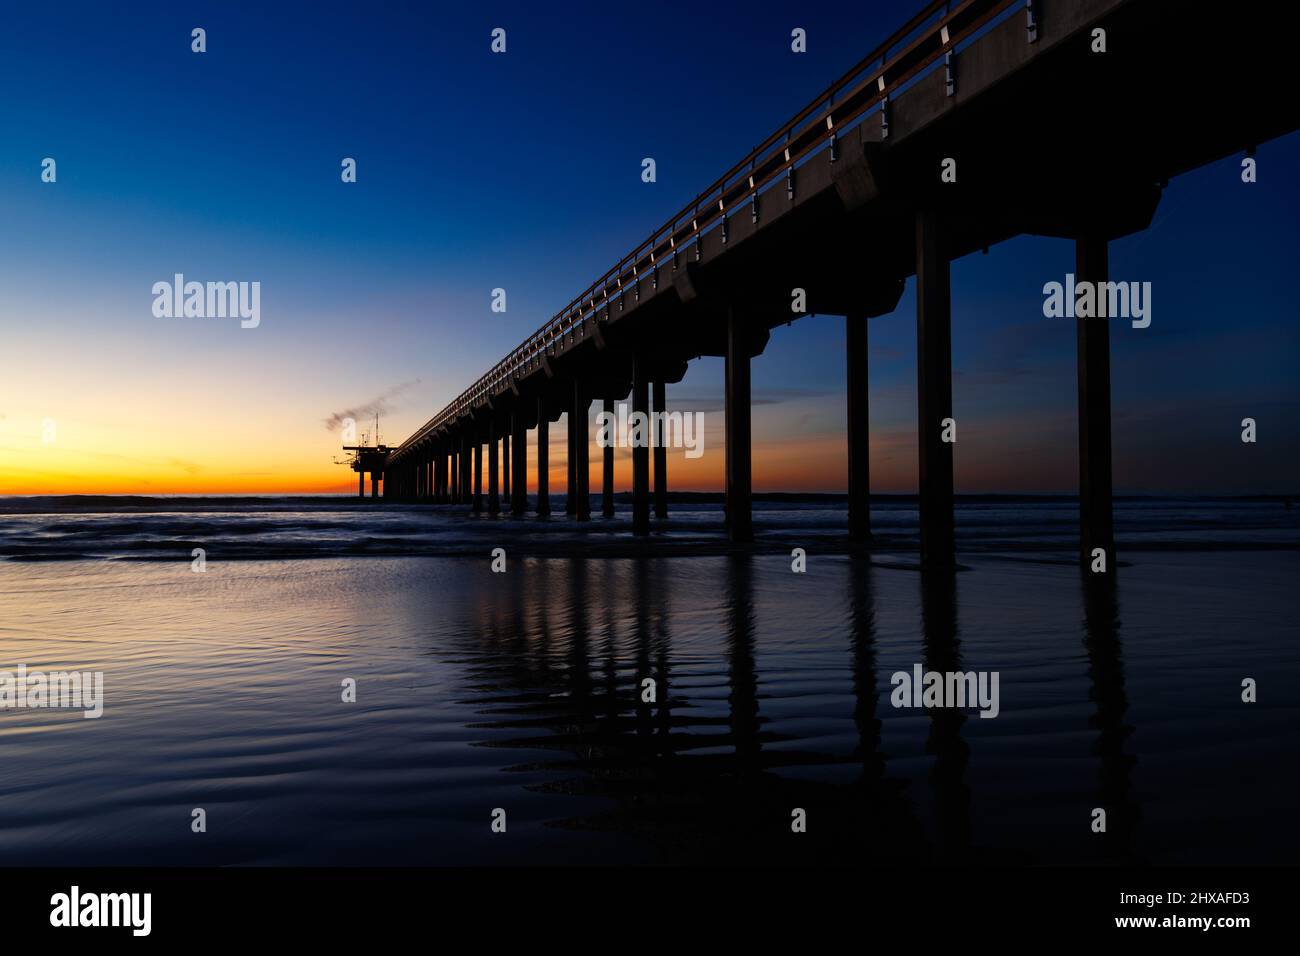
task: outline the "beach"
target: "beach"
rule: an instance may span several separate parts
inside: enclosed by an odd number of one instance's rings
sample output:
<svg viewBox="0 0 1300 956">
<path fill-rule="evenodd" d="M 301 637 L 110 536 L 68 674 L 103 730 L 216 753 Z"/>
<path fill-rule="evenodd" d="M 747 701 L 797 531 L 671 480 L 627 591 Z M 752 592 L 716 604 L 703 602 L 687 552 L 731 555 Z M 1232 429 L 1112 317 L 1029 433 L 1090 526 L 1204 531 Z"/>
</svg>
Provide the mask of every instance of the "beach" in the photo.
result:
<svg viewBox="0 0 1300 956">
<path fill-rule="evenodd" d="M 1275 502 L 1265 522 L 1251 504 L 1146 503 L 1141 523 L 1119 507 L 1122 561 L 1114 588 L 1092 588 L 1033 507 L 1004 503 L 958 508 L 967 543 L 957 571 L 922 574 L 907 546 L 852 554 L 816 545 L 843 516 L 833 505 L 801 504 L 798 520 L 759 515 L 776 544 L 746 552 L 722 548 L 707 508 L 679 507 L 662 556 L 610 550 L 611 531 L 556 522 L 555 533 L 611 552 L 594 556 L 530 545 L 537 522 L 474 521 L 445 510 L 375 506 L 344 529 L 314 528 L 303 510 L 195 512 L 183 501 L 172 511 L 7 515 L 0 572 L 0 667 L 103 672 L 103 716 L 52 709 L 0 710 L 7 773 L 0 780 L 0 859 L 11 865 L 105 865 L 742 863 L 889 866 L 913 864 L 1285 863 L 1300 847 L 1293 811 L 1300 679 L 1292 515 Z M 893 707 L 890 677 L 914 668 L 998 672 L 999 714 Z M 1057 546 L 1016 546 L 1001 532 L 974 548 L 987 508 L 1020 510 L 1025 539 Z M 75 536 L 78 558 L 30 559 L 11 555 L 44 534 L 55 554 Z M 410 553 L 328 553 L 354 541 L 404 541 Z M 807 571 L 795 573 L 786 542 L 807 539 Z M 487 544 L 499 537 L 508 555 L 505 573 L 493 573 Z M 315 521 L 338 524 L 342 506 L 323 503 Z M 205 570 L 194 571 L 193 543 L 207 542 Z M 1093 833 L 1091 812 L 1107 810 L 1107 832 Z M 1258 701 L 1242 702 L 1242 679 L 1256 681 Z M 803 810 L 807 832 L 792 834 L 793 811 Z M 191 829 L 195 808 L 205 811 L 206 832 Z M 505 810 L 505 833 L 491 828 L 495 810 Z"/>
</svg>

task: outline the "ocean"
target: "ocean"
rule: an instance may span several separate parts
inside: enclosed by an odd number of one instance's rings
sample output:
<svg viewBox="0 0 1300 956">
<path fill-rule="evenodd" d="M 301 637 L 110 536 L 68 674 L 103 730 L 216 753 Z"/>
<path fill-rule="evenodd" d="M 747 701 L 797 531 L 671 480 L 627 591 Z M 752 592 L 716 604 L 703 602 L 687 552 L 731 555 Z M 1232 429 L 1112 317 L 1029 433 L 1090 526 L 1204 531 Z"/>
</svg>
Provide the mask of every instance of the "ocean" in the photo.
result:
<svg viewBox="0 0 1300 956">
<path fill-rule="evenodd" d="M 848 549 L 842 498 L 788 495 L 755 503 L 757 545 L 733 548 L 722 533 L 720 503 L 707 496 L 673 496 L 670 518 L 646 542 L 631 539 L 627 517 L 576 522 L 559 513 L 547 521 L 467 516 L 465 508 L 336 499 L 0 498 L 0 670 L 103 672 L 103 716 L 50 708 L 0 708 L 0 860 L 9 865 L 105 865 L 742 863 L 889 866 L 913 864 L 1286 863 L 1300 851 L 1295 805 L 1300 707 L 1300 514 L 1281 499 L 1133 498 L 1116 501 L 1119 564 L 1110 588 L 1081 575 L 1074 553 L 1077 505 L 1071 498 L 961 498 L 957 508 L 959 568 L 923 574 L 917 566 L 915 499 L 874 498 L 872 547 Z M 999 712 L 894 706 L 894 675 L 924 671 L 997 673 Z M 806 572 L 792 571 L 794 548 L 806 552 Z M 1243 680 L 1254 681 L 1256 701 L 1243 702 Z M 495 548 L 504 549 L 504 572 L 492 571 Z"/>
</svg>

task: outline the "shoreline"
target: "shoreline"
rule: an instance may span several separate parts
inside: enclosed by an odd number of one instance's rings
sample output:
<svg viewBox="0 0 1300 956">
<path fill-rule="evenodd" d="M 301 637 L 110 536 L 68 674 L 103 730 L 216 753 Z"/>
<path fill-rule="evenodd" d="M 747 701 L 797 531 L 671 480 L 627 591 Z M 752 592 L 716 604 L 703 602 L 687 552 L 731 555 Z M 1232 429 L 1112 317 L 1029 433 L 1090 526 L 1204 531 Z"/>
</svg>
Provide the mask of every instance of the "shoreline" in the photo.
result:
<svg viewBox="0 0 1300 956">
<path fill-rule="evenodd" d="M 66 495 L 0 495 L 0 514 L 42 514 L 95 513 L 97 508 L 111 507 L 115 511 L 127 512 L 140 509 L 177 510 L 207 506 L 209 510 L 239 510 L 242 506 L 268 510 L 286 510 L 292 506 L 360 508 L 447 512 L 467 511 L 469 506 L 343 494 L 190 495 L 124 495 L 70 494 Z M 1292 494 L 1213 495 L 1196 494 L 1116 494 L 1112 498 L 1113 503 L 1200 502 L 1277 504 L 1287 508 L 1291 502 L 1300 500 L 1299 492 Z M 1044 493 L 957 493 L 954 497 L 955 504 L 1079 504 L 1078 494 Z M 755 492 L 752 497 L 754 504 L 784 504 L 847 505 L 848 494 L 836 492 Z M 670 505 L 725 505 L 724 492 L 668 491 L 666 499 Z M 872 493 L 869 501 L 883 505 L 915 505 L 919 499 L 917 493 Z M 614 503 L 631 504 L 632 492 L 615 492 Z M 551 492 L 552 507 L 567 500 L 563 492 Z M 529 493 L 530 509 L 536 496 Z M 592 494 L 592 501 L 599 500 L 599 494 Z"/>
</svg>

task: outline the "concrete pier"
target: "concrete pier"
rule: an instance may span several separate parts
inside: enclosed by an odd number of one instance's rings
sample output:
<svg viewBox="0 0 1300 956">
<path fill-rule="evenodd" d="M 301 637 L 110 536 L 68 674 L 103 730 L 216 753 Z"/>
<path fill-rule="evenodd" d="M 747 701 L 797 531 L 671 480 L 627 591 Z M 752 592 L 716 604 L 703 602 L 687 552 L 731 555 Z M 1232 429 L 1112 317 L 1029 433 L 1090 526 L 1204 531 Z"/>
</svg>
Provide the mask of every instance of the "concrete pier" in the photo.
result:
<svg viewBox="0 0 1300 956">
<path fill-rule="evenodd" d="M 574 382 L 573 418 L 574 426 L 574 476 L 576 500 L 574 513 L 577 520 L 585 521 L 590 519 L 589 473 L 590 469 L 589 452 L 590 441 L 589 426 L 589 412 L 591 400 L 584 385 L 579 381 Z"/>
<path fill-rule="evenodd" d="M 1091 569 L 1094 548 L 1104 550 L 1107 573 L 1114 573 L 1115 551 L 1113 526 L 1109 327 L 1110 317 L 1076 318 L 1077 343 L 1080 540 L 1081 561 L 1085 569 Z M 1105 282 L 1108 278 L 1108 242 L 1096 234 L 1076 239 L 1076 282 Z"/>
<path fill-rule="evenodd" d="M 574 409 L 573 395 L 569 394 L 568 398 L 566 422 L 566 439 L 567 443 L 566 464 L 566 502 L 565 509 L 566 515 L 572 516 L 576 514 L 578 493 L 577 488 L 577 471 L 576 467 L 577 451 L 577 424 Z"/>
<path fill-rule="evenodd" d="M 475 440 L 473 444 L 473 486 L 472 507 L 473 513 L 481 513 L 483 508 L 482 481 L 482 444 Z"/>
<path fill-rule="evenodd" d="M 664 420 L 661 414 L 653 428 L 654 494 L 654 510 L 656 520 L 666 520 L 668 515 L 667 506 L 667 484 L 666 469 L 667 451 L 665 445 Z M 656 379 L 653 383 L 653 410 L 658 413 L 665 413 L 665 382 L 661 379 Z"/>
<path fill-rule="evenodd" d="M 501 508 L 500 504 L 499 481 L 498 444 L 495 424 L 489 421 L 488 428 L 488 512 L 492 515 L 499 515 Z"/>
<path fill-rule="evenodd" d="M 602 472 L 602 517 L 611 518 L 615 517 L 614 496 L 614 445 L 612 441 L 607 443 L 602 450 L 603 467 Z M 605 398 L 602 403 L 602 410 L 606 416 L 614 416 L 614 401 L 610 398 Z"/>
<path fill-rule="evenodd" d="M 868 363 L 868 321 L 865 314 L 855 313 L 846 316 L 848 506 L 849 534 L 852 539 L 862 541 L 870 538 L 869 417 Z"/>
<path fill-rule="evenodd" d="M 541 516 L 549 516 L 551 512 L 549 497 L 549 425 L 547 401 L 546 396 L 538 396 L 537 453 L 537 472 L 536 515 Z"/>
<path fill-rule="evenodd" d="M 938 213 L 927 208 L 916 215 L 917 335 L 917 385 L 918 401 L 919 499 L 922 564 L 942 567 L 954 563 L 954 499 L 953 442 L 943 440 L 946 434 L 955 434 L 952 413 L 950 301 L 950 266 L 943 225 Z"/>
<path fill-rule="evenodd" d="M 633 535 L 647 535 L 650 530 L 649 475 L 649 460 L 648 435 L 643 434 L 640 441 L 636 441 L 632 448 L 633 482 Z M 633 362 L 632 414 L 648 415 L 649 396 L 648 365 L 645 359 L 637 357 Z"/>
<path fill-rule="evenodd" d="M 747 331 L 735 306 L 727 309 L 725 368 L 725 455 L 726 518 L 728 535 L 732 542 L 752 541 L 751 424 L 750 348 Z"/>
<path fill-rule="evenodd" d="M 1300 97 L 1243 97 L 1239 90 L 1289 90 L 1294 57 L 1286 30 L 1259 30 L 1256 18 L 1227 16 L 1207 5 L 1158 3 L 1154 0 L 1076 0 L 1032 5 L 1033 33 L 1009 0 L 933 1 L 815 99 L 644 239 L 519 344 L 503 343 L 504 355 L 395 449 L 371 477 L 385 477 L 385 495 L 458 502 L 468 500 L 463 437 L 489 438 L 489 512 L 493 510 L 495 438 L 500 437 L 500 505 L 522 516 L 527 484 L 523 427 L 539 431 L 539 514 L 548 510 L 546 423 L 568 413 L 567 510 L 580 518 L 589 506 L 587 410 L 577 396 L 597 396 L 609 412 L 630 393 L 634 412 L 664 411 L 666 385 L 681 382 L 691 362 L 706 356 L 725 360 L 725 478 L 727 533 L 735 543 L 753 539 L 750 360 L 763 353 L 772 330 L 820 313 L 846 317 L 849 536 L 860 543 L 871 538 L 868 320 L 893 312 L 904 284 L 916 276 L 918 481 L 922 562 L 929 568 L 954 566 L 955 440 L 974 441 L 953 415 L 950 262 L 1020 235 L 1075 241 L 1078 281 L 1108 279 L 1107 242 L 1148 227 L 1159 199 L 1158 182 L 1247 151 L 1300 127 Z M 1095 548 L 1106 550 L 1108 571 L 1115 569 L 1110 420 L 1109 321 L 1077 319 L 1080 555 L 1090 566 Z M 646 444 L 632 451 L 632 528 L 640 536 L 667 513 L 667 453 L 658 439 L 652 461 Z M 1206 35 L 1215 37 L 1215 74 L 1229 79 L 1184 95 L 1166 79 L 1185 75 L 1187 51 L 1203 46 Z M 614 515 L 614 448 L 602 448 L 602 515 Z M 1090 38 L 1098 27 L 1123 40 L 1103 56 L 1090 52 Z M 1096 117 L 1105 135 L 1078 135 L 1079 116 Z M 958 163 L 959 178 L 940 178 L 948 158 Z M 999 450 L 971 447 L 972 457 Z M 1036 288 L 1052 276 L 1031 276 Z"/>
<path fill-rule="evenodd" d="M 511 492 L 511 514 L 515 517 L 524 517 L 527 506 L 527 430 L 523 409 L 516 409 L 511 415 L 512 453 L 512 466 L 513 482 Z"/>
<path fill-rule="evenodd" d="M 510 448 L 511 434 L 507 420 L 506 429 L 502 436 L 502 494 L 504 501 L 508 507 L 512 500 L 511 493 L 511 471 L 512 461 Z"/>
</svg>

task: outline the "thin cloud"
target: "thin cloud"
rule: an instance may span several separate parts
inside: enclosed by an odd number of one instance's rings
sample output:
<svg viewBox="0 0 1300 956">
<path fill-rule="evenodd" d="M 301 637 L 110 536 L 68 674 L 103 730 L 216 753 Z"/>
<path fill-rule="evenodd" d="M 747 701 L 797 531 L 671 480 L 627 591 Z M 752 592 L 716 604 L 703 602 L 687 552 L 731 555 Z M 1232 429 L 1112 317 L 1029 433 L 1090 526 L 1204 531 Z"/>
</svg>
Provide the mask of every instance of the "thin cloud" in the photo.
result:
<svg viewBox="0 0 1300 956">
<path fill-rule="evenodd" d="M 359 405 L 336 412 L 322 420 L 327 431 L 336 432 L 349 419 L 356 421 L 372 418 L 376 415 L 386 415 L 396 407 L 392 401 L 403 392 L 420 383 L 420 378 L 393 386 L 374 399 Z"/>
</svg>

